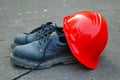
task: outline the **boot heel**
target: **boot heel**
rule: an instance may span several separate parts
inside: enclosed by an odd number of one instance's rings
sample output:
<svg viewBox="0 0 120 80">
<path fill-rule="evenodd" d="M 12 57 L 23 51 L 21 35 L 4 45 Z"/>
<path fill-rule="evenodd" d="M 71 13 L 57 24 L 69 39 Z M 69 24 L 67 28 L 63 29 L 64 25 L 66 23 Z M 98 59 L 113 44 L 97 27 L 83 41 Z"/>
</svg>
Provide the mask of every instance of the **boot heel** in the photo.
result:
<svg viewBox="0 0 120 80">
<path fill-rule="evenodd" d="M 72 61 L 67 61 L 61 62 L 66 65 L 69 64 L 73 64 L 78 62 L 75 60 L 70 60 Z"/>
</svg>

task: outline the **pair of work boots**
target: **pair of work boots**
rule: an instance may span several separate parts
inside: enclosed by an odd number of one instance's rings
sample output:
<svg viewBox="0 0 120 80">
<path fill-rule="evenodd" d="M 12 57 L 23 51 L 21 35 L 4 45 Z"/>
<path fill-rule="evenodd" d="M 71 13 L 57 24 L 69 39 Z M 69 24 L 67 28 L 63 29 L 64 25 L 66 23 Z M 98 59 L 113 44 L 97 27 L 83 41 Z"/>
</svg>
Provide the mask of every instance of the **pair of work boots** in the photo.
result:
<svg viewBox="0 0 120 80">
<path fill-rule="evenodd" d="M 14 41 L 11 45 L 11 47 L 13 50 L 13 52 L 10 57 L 11 62 L 15 64 L 16 65 L 26 68 L 35 68 L 36 66 L 36 69 L 43 69 L 52 67 L 53 65 L 60 64 L 69 64 L 78 62 L 76 60 L 71 53 L 70 49 L 69 48 L 64 34 L 61 27 L 57 27 L 57 25 L 52 23 L 53 22 L 49 22 L 45 24 L 43 24 L 39 27 L 33 30 L 32 32 L 28 33 L 20 34 L 15 37 Z"/>
</svg>

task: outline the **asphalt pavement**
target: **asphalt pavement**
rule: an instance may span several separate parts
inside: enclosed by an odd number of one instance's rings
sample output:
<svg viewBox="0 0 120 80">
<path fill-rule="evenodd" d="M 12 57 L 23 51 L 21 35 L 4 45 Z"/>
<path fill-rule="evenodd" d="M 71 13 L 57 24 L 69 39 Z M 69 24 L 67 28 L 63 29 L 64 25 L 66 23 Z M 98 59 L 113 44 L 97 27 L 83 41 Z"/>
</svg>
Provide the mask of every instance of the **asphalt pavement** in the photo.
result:
<svg viewBox="0 0 120 80">
<path fill-rule="evenodd" d="M 96 11 L 97 12 L 101 13 L 106 19 L 108 24 L 109 38 L 107 45 L 101 56 L 98 67 L 96 69 L 92 70 L 87 69 L 82 65 L 80 63 L 76 64 L 64 65 L 57 65 L 49 69 L 41 70 L 34 71 L 27 75 L 19 79 L 20 80 L 120 80 L 120 0 L 0 0 L 0 80 L 11 80 L 15 77 L 27 71 L 28 71 L 28 69 L 24 69 L 16 66 L 11 63 L 9 59 L 10 54 L 12 53 L 12 49 L 10 48 L 10 44 L 12 43 L 14 38 L 17 34 L 25 32 L 29 32 L 33 29 L 40 26 L 42 24 L 51 21 L 55 23 L 59 26 L 62 27 L 62 21 L 63 17 L 69 14 L 84 10 Z"/>
</svg>

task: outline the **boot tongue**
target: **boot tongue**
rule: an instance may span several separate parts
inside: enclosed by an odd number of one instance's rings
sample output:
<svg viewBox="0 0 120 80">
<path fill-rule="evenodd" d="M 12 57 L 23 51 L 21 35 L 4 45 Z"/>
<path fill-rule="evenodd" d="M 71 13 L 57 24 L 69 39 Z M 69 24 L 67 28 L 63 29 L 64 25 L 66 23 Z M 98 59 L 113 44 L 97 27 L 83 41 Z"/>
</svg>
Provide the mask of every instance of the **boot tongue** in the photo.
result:
<svg viewBox="0 0 120 80">
<path fill-rule="evenodd" d="M 57 25 L 54 23 L 52 23 L 52 26 L 54 32 L 57 28 Z"/>
<path fill-rule="evenodd" d="M 50 36 L 51 37 L 53 38 L 54 36 L 55 40 L 59 40 L 59 37 L 57 32 L 55 31 L 51 33 Z"/>
<path fill-rule="evenodd" d="M 51 22 L 47 22 L 46 25 L 50 26 L 51 24 L 52 29 L 55 31 L 57 27 L 57 25 L 56 24 Z"/>
</svg>

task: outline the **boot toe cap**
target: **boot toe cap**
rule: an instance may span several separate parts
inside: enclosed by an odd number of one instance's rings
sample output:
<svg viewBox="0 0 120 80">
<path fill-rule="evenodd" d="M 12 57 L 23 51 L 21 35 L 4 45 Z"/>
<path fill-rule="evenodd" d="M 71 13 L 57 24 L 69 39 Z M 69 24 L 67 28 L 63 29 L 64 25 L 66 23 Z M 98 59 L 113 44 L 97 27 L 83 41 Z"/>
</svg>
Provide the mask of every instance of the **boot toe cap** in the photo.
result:
<svg viewBox="0 0 120 80">
<path fill-rule="evenodd" d="M 20 58 L 32 61 L 40 61 L 42 57 L 42 54 L 38 53 L 40 52 L 32 46 L 31 47 L 28 43 L 27 45 L 23 45 L 15 47 L 13 51 L 13 55 Z"/>
<path fill-rule="evenodd" d="M 14 41 L 16 44 L 20 44 L 21 45 L 26 43 L 26 36 L 28 35 L 24 34 L 19 34 L 15 37 Z"/>
</svg>

